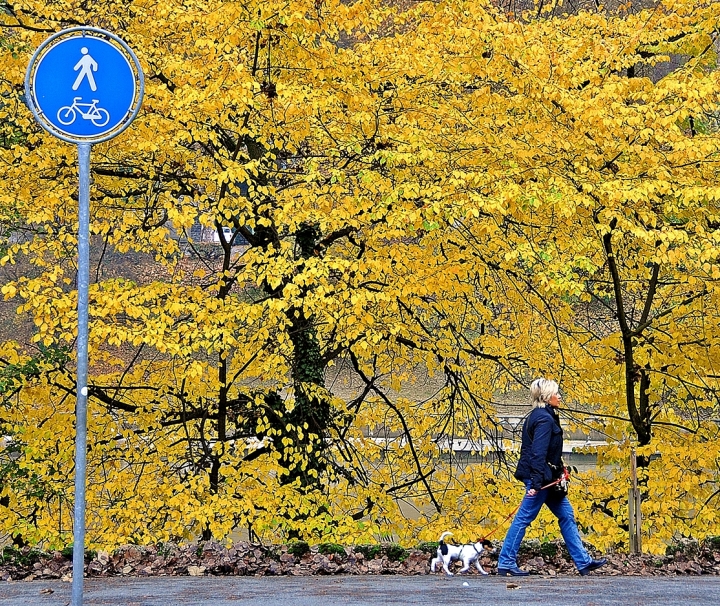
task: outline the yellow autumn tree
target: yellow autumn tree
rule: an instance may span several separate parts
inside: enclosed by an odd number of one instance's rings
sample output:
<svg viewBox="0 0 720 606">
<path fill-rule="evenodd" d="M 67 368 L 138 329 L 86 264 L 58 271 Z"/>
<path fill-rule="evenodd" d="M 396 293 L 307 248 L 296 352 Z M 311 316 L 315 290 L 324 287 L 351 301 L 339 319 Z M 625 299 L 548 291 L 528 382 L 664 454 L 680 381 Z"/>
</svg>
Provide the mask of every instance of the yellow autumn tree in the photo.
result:
<svg viewBox="0 0 720 606">
<path fill-rule="evenodd" d="M 392 10 L 375 4 L 307 3 L 245 7 L 209 2 L 192 9 L 183 4 L 130 2 L 88 9 L 80 21 L 113 29 L 138 50 L 148 83 L 143 111 L 120 145 L 111 142 L 93 149 L 93 222 L 97 269 L 91 295 L 91 431 L 89 511 L 101 512 L 89 531 L 107 544 L 200 536 L 226 537 L 239 526 L 282 531 L 294 536 L 348 535 L 369 536 L 378 529 L 366 515 L 373 509 L 392 510 L 392 491 L 369 473 L 383 449 L 360 455 L 356 444 L 365 438 L 352 427 L 360 408 L 373 408 L 374 400 L 339 401 L 324 385 L 325 368 L 343 354 L 360 360 L 360 374 L 389 329 L 377 324 L 396 287 L 385 283 L 388 249 L 424 225 L 417 199 L 404 195 L 418 186 L 412 171 L 397 174 L 383 159 L 393 140 L 408 140 L 407 162 L 424 153 L 413 141 L 414 124 L 394 125 L 396 111 L 388 99 L 409 77 L 396 72 L 392 54 L 377 57 L 368 33 L 375 29 L 392 30 Z M 74 341 L 73 255 L 75 208 L 74 152 L 33 127 L 23 106 L 4 106 L 22 136 L 7 148 L 8 206 L 21 215 L 31 234 L 12 243 L 3 259 L 6 265 L 38 267 L 3 286 L 5 296 L 21 300 L 17 311 L 33 319 L 32 342 L 51 353 L 52 364 L 18 345 L 5 360 L 9 414 L 5 424 L 14 456 L 2 488 L 9 511 L 7 529 L 21 540 L 62 542 L 68 530 L 73 365 L 63 349 Z M 5 15 L 8 37 L 18 49 L 7 81 L 9 97 L 21 78 L 28 55 L 46 33 L 69 23 L 70 4 L 14 6 Z M 20 490 L 15 480 L 37 458 L 49 466 L 52 450 L 64 453 L 57 472 L 58 492 Z M 401 486 L 423 481 L 428 448 L 403 467 Z M 216 230 L 220 245 L 209 247 L 191 236 L 195 226 Z M 147 257 L 153 259 L 150 275 L 126 267 Z M 33 419 L 41 434 L 13 420 Z M 24 178 L 30 165 L 37 174 L 31 182 Z M 241 238 L 250 245 L 241 253 L 235 244 Z M 406 425 L 406 438 L 412 440 L 414 427 Z"/>
<path fill-rule="evenodd" d="M 520 379 L 541 374 L 557 377 L 576 406 L 575 420 L 603 431 L 611 443 L 602 459 L 621 467 L 609 483 L 604 475 L 588 477 L 579 518 L 591 541 L 604 546 L 623 546 L 627 541 L 627 458 L 632 445 L 639 446 L 646 477 L 647 548 L 658 552 L 676 534 L 717 534 L 717 521 L 706 513 L 718 497 L 717 375 L 712 354 L 717 344 L 717 213 L 715 184 L 718 172 L 717 5 L 661 1 L 649 9 L 630 14 L 583 11 L 553 19 L 526 15 L 526 21 L 480 20 L 464 6 L 450 3 L 436 13 L 413 57 L 424 63 L 423 49 L 451 57 L 456 86 L 443 77 L 437 98 L 448 102 L 437 114 L 457 118 L 439 126 L 431 141 L 443 141 L 456 187 L 443 186 L 447 210 L 455 200 L 475 201 L 477 221 L 454 210 L 452 231 L 437 234 L 437 251 L 452 263 L 459 282 L 433 306 L 450 331 L 459 336 L 469 395 L 484 383 L 475 372 L 488 373 L 478 359 L 496 358 L 506 372 L 501 387 L 514 378 L 513 363 L 520 359 L 525 370 Z M 477 305 L 492 300 L 495 318 Z M 684 498 L 668 502 L 668 494 Z"/>
<path fill-rule="evenodd" d="M 715 374 L 710 353 L 715 342 L 715 213 L 717 80 L 713 36 L 719 26 L 712 3 L 668 2 L 630 14 L 594 10 L 565 16 L 556 4 L 518 18 L 490 5 L 452 0 L 397 8 L 378 2 L 198 3 L 125 1 L 79 9 L 71 1 L 7 3 L 3 22 L 3 264 L 16 272 L 2 288 L 31 337 L 4 345 L 2 379 L 3 474 L 0 478 L 3 530 L 19 541 L 64 543 L 71 527 L 75 207 L 75 151 L 35 127 L 20 98 L 27 59 L 43 38 L 66 25 L 88 24 L 111 29 L 134 47 L 146 72 L 147 90 L 141 115 L 121 139 L 93 147 L 94 284 L 91 290 L 91 362 L 88 533 L 93 545 L 226 536 L 244 527 L 262 536 L 368 541 L 381 533 L 402 540 L 433 539 L 447 527 L 475 536 L 496 530 L 517 504 L 496 412 L 498 394 L 540 373 L 557 377 L 578 409 L 576 420 L 605 431 L 613 445 L 601 455 L 612 462 L 624 458 L 633 439 L 647 458 L 646 512 L 651 514 L 654 550 L 678 532 L 716 533 L 715 520 L 705 514 L 717 489 Z M 576 487 L 587 495 L 577 516 L 590 541 L 603 548 L 624 543 L 626 477 L 622 469 L 607 483 L 592 474 Z M 476 452 L 501 454 L 472 466 L 459 465 L 449 453 L 456 438 Z M 638 76 L 672 54 L 686 62 L 660 79 Z M 353 379 L 353 393 L 330 381 L 334 363 Z M 420 396 L 406 397 L 409 385 L 425 376 L 437 379 Z M 683 463 L 691 464 L 698 482 L 671 482 Z M 217 233 L 217 245 L 200 242 L 202 227 Z"/>
</svg>

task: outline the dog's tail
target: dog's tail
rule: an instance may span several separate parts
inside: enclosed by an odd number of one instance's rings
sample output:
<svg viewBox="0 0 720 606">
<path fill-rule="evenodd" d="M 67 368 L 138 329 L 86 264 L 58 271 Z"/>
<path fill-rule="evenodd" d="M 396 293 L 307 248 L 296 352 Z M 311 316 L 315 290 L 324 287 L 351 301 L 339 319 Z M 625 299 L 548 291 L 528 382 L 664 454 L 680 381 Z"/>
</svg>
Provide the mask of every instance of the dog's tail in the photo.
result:
<svg viewBox="0 0 720 606">
<path fill-rule="evenodd" d="M 448 531 L 446 531 L 442 533 L 439 538 L 439 543 L 443 543 L 446 536 L 452 536 L 453 533 Z"/>
</svg>

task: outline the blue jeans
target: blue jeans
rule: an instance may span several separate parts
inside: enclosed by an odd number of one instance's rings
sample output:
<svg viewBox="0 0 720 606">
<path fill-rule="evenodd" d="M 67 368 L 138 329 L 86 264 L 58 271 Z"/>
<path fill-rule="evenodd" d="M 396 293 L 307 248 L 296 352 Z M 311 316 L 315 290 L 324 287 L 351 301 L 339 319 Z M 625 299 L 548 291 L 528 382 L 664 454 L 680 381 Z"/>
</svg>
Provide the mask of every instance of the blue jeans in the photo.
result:
<svg viewBox="0 0 720 606">
<path fill-rule="evenodd" d="M 498 567 L 507 569 L 517 567 L 517 555 L 526 530 L 538 515 L 542 505 L 546 504 L 553 514 L 557 517 L 562 536 L 569 553 L 578 569 L 582 569 L 591 563 L 592 559 L 583 545 L 576 523 L 572 506 L 566 496 L 561 497 L 552 493 L 547 489 L 540 491 L 533 496 L 525 495 L 518 511 L 507 533 L 499 556 Z M 526 491 L 531 487 L 529 481 L 526 485 Z"/>
</svg>

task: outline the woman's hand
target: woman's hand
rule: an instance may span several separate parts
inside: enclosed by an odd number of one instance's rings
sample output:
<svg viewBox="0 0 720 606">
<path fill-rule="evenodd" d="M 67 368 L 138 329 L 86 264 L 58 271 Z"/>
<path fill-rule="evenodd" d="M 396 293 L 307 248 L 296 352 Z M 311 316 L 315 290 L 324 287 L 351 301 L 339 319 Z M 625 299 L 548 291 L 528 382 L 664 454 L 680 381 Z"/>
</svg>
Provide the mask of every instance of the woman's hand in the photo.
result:
<svg viewBox="0 0 720 606">
<path fill-rule="evenodd" d="M 528 490 L 526 494 L 527 496 L 532 497 L 536 495 L 537 493 L 537 491 L 536 490 L 531 488 L 531 489 Z"/>
</svg>

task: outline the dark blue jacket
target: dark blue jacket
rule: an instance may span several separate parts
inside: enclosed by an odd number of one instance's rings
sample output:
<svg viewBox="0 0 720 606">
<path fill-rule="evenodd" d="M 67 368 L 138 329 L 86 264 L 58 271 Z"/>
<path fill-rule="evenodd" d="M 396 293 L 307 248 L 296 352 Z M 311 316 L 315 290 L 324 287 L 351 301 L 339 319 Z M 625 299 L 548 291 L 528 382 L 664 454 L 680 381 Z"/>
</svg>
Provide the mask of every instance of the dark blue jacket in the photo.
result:
<svg viewBox="0 0 720 606">
<path fill-rule="evenodd" d="M 549 406 L 543 408 L 535 408 L 528 416 L 523 425 L 520 457 L 515 474 L 515 478 L 524 482 L 530 480 L 533 488 L 538 490 L 553 481 L 553 472 L 548 463 L 562 470 L 563 433 L 556 410 Z"/>
</svg>

